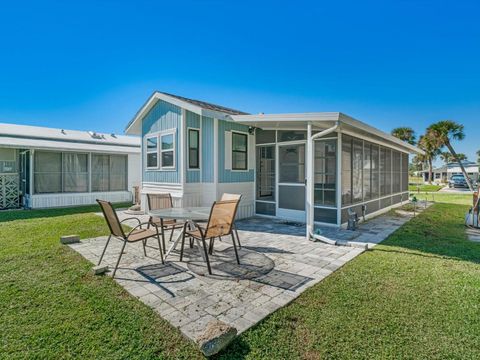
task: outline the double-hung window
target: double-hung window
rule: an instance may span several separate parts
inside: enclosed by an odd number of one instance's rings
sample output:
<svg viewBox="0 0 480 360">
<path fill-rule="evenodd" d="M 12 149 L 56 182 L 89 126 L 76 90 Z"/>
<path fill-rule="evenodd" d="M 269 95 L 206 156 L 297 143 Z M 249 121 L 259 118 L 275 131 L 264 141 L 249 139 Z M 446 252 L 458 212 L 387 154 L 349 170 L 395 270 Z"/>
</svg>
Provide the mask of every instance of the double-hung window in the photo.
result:
<svg viewBox="0 0 480 360">
<path fill-rule="evenodd" d="M 245 134 L 232 132 L 232 170 L 247 170 L 248 164 L 247 165 L 248 151 L 248 135 Z"/>
<path fill-rule="evenodd" d="M 159 164 L 158 163 L 158 137 L 156 136 L 146 137 L 146 165 L 147 169 L 151 169 L 158 168 Z"/>
<path fill-rule="evenodd" d="M 200 167 L 199 156 L 199 130 L 195 129 L 189 129 L 188 132 L 188 165 L 189 169 L 199 169 Z"/>
<path fill-rule="evenodd" d="M 161 168 L 169 168 L 171 169 L 175 167 L 175 142 L 174 133 L 166 133 L 160 135 L 160 150 Z"/>
</svg>

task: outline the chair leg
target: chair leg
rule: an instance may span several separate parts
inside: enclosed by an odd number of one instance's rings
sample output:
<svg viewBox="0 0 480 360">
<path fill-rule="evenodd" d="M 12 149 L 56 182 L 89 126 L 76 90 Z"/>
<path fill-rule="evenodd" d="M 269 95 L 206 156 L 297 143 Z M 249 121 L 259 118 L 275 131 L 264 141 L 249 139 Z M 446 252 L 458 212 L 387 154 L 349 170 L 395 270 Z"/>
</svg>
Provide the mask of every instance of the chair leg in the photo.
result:
<svg viewBox="0 0 480 360">
<path fill-rule="evenodd" d="M 160 220 L 160 225 L 161 225 L 160 227 L 162 231 L 162 243 L 164 254 L 166 253 L 166 249 L 165 236 L 165 231 L 162 217 Z"/>
<path fill-rule="evenodd" d="M 120 253 L 116 264 L 112 275 L 112 278 L 114 278 L 119 264 L 125 248 L 127 241 L 124 240 L 124 244 L 123 245 Z"/>
<path fill-rule="evenodd" d="M 181 246 L 180 257 L 180 263 L 183 259 L 184 248 L 186 233 L 186 225 L 185 225 L 183 230 Z"/>
<path fill-rule="evenodd" d="M 203 246 L 205 257 L 207 264 L 208 271 L 211 276 L 212 274 L 208 253 L 205 239 L 203 236 L 202 239 Z"/>
<path fill-rule="evenodd" d="M 105 253 L 108 245 L 111 239 L 112 235 L 110 234 L 108 238 L 105 246 L 102 253 L 98 263 L 97 265 L 100 265 L 104 256 Z"/>
<path fill-rule="evenodd" d="M 146 242 L 147 240 L 145 239 L 143 240 L 142 241 L 143 248 L 144 254 L 144 256 L 147 257 L 146 248 Z"/>
<path fill-rule="evenodd" d="M 173 226 L 170 234 L 169 241 L 170 242 L 172 242 L 174 232 L 176 228 L 177 227 Z"/>
<path fill-rule="evenodd" d="M 237 264 L 241 265 L 240 264 L 240 263 L 237 249 L 235 239 L 235 237 L 232 231 L 231 235 L 233 243 L 236 259 L 237 260 Z"/>
<path fill-rule="evenodd" d="M 213 237 L 211 238 L 210 239 L 209 254 L 212 255 L 213 253 L 214 244 L 215 238 Z"/>
<path fill-rule="evenodd" d="M 189 239 L 189 244 L 190 248 L 193 248 L 194 239 L 191 237 Z"/>
<path fill-rule="evenodd" d="M 238 233 L 238 231 L 235 225 L 235 223 L 233 223 L 233 226 L 235 233 L 239 248 L 243 248 L 242 247 Z"/>
<path fill-rule="evenodd" d="M 160 256 L 161 256 L 161 260 L 162 264 L 164 264 L 164 260 L 163 253 L 161 245 L 160 237 L 157 231 L 157 235 L 156 235 L 158 243 Z"/>
</svg>

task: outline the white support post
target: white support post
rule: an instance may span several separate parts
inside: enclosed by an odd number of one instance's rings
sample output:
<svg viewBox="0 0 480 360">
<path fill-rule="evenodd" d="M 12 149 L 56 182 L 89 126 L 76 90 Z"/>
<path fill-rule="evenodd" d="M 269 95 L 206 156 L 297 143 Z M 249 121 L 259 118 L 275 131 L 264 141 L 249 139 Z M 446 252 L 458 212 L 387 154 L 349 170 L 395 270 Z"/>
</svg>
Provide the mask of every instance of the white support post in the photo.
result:
<svg viewBox="0 0 480 360">
<path fill-rule="evenodd" d="M 306 163 L 306 207 L 306 235 L 307 239 L 309 239 L 314 230 L 314 188 L 313 190 L 314 182 L 314 141 L 312 137 L 312 127 L 311 123 L 308 123 L 307 128 L 307 140 Z"/>
<path fill-rule="evenodd" d="M 341 128 L 338 128 L 337 133 L 337 147 L 336 170 L 336 195 L 337 217 L 337 226 L 341 226 L 342 201 L 342 137 Z"/>
</svg>

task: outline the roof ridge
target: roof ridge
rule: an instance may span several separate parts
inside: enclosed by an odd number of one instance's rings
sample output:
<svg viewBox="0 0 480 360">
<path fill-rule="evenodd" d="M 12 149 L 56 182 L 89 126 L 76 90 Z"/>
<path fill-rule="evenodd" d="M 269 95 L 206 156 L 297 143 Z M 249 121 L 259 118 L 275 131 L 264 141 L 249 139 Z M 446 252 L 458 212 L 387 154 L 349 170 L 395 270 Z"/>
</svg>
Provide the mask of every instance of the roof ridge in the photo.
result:
<svg viewBox="0 0 480 360">
<path fill-rule="evenodd" d="M 212 103 L 201 100 L 193 99 L 165 92 L 159 91 L 158 92 L 158 93 L 173 97 L 183 101 L 185 101 L 198 106 L 204 108 L 217 111 L 229 113 L 232 115 L 249 115 L 249 113 L 228 107 Z"/>
</svg>

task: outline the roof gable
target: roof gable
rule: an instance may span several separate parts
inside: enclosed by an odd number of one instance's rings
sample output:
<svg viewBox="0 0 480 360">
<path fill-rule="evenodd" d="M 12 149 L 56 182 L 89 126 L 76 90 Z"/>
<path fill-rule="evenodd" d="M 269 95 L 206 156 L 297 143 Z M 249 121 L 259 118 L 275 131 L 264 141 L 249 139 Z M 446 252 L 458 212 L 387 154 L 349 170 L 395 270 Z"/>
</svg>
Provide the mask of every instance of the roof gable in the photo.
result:
<svg viewBox="0 0 480 360">
<path fill-rule="evenodd" d="M 158 101 L 162 100 L 203 116 L 213 117 L 221 119 L 227 119 L 231 115 L 246 115 L 247 113 L 241 111 L 226 107 L 198 100 L 187 98 L 180 96 L 158 91 L 153 93 L 127 125 L 125 132 L 128 134 L 141 134 L 141 121 L 151 108 L 153 108 Z"/>
</svg>

